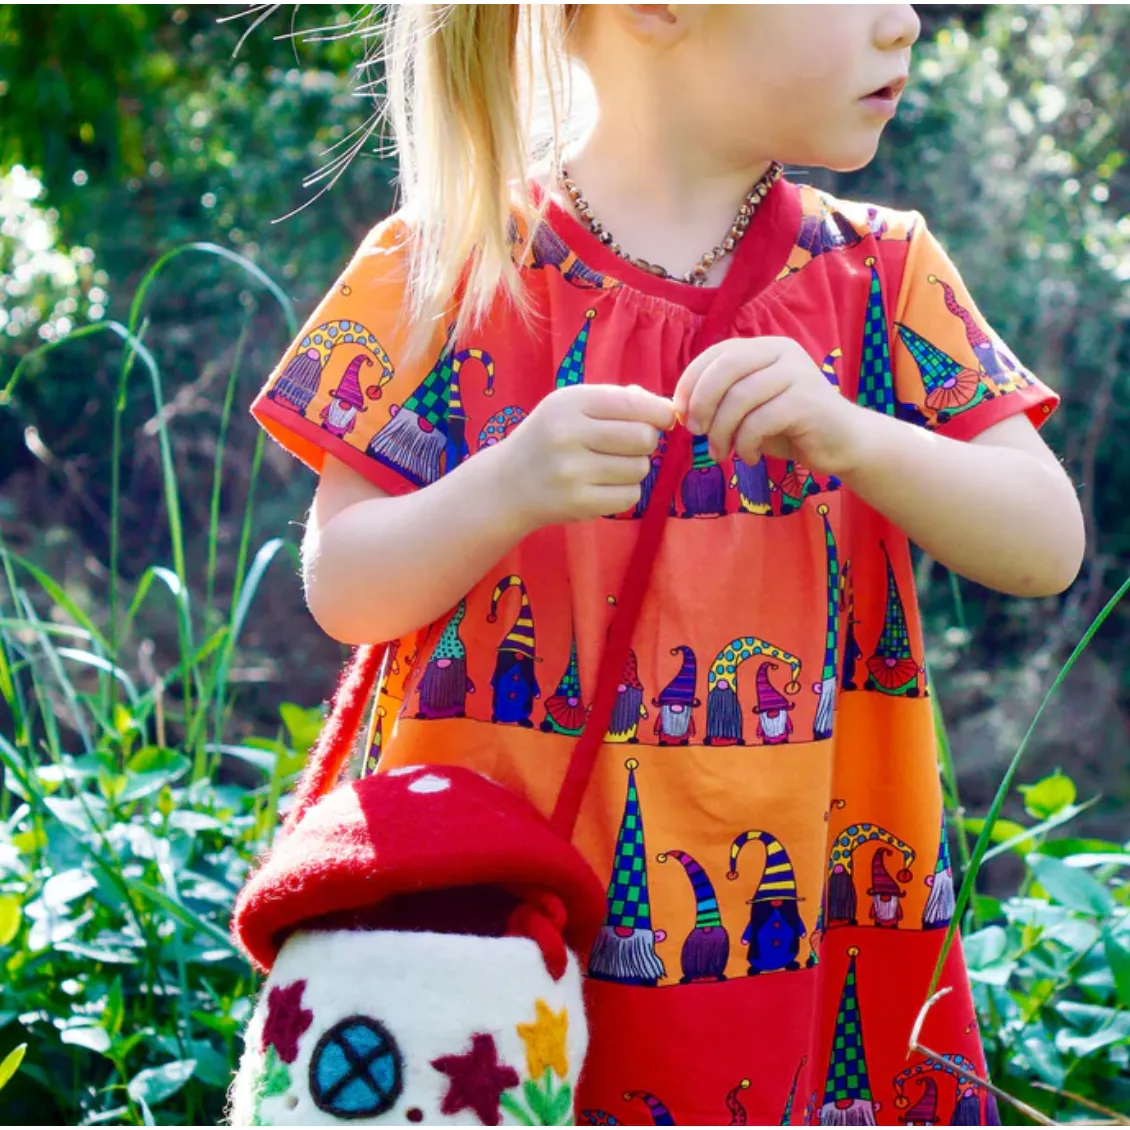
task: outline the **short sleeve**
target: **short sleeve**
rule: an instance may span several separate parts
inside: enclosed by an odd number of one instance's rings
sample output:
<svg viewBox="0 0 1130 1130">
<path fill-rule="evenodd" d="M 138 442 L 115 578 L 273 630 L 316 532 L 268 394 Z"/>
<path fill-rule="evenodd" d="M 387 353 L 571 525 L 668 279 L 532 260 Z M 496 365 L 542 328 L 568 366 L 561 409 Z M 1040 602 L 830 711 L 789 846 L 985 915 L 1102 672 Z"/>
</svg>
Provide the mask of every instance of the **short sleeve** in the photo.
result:
<svg viewBox="0 0 1130 1130">
<path fill-rule="evenodd" d="M 390 494 L 402 494 L 437 480 L 449 464 L 452 439 L 452 358 L 443 325 L 411 365 L 403 361 L 409 330 L 403 311 L 407 272 L 406 227 L 395 216 L 374 228 L 278 363 L 250 406 L 250 412 L 274 440 L 318 474 L 328 452 Z"/>
<path fill-rule="evenodd" d="M 955 439 L 969 440 L 1000 421 L 1022 412 L 1039 428 L 1059 404 L 1059 396 L 1034 376 L 1009 350 L 980 314 L 952 261 L 919 217 L 913 228 L 894 318 L 892 349 L 895 389 L 903 417 Z"/>
</svg>

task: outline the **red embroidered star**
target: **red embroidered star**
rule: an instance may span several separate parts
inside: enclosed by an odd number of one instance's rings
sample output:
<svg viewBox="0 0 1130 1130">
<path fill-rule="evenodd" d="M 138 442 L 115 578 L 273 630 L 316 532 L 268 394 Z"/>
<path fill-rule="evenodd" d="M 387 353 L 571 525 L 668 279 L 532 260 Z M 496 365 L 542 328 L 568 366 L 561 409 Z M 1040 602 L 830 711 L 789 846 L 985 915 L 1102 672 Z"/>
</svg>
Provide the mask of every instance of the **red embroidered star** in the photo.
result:
<svg viewBox="0 0 1130 1130">
<path fill-rule="evenodd" d="M 497 1126 L 501 1121 L 500 1098 L 503 1091 L 518 1086 L 520 1078 L 514 1069 L 499 1062 L 494 1037 L 488 1034 L 474 1034 L 472 1038 L 471 1050 L 463 1055 L 448 1055 L 432 1061 L 432 1066 L 438 1071 L 450 1076 L 451 1081 L 441 1106 L 442 1114 L 451 1115 L 468 1108 L 473 1109 L 483 1125 Z"/>
<path fill-rule="evenodd" d="M 268 998 L 268 1010 L 262 1034 L 262 1047 L 265 1052 L 267 1047 L 273 1045 L 281 1059 L 289 1065 L 297 1059 L 299 1039 L 310 1026 L 313 1020 L 313 1012 L 302 1008 L 302 998 L 306 983 L 305 979 L 299 980 L 284 988 L 277 986 L 271 988 Z"/>
</svg>

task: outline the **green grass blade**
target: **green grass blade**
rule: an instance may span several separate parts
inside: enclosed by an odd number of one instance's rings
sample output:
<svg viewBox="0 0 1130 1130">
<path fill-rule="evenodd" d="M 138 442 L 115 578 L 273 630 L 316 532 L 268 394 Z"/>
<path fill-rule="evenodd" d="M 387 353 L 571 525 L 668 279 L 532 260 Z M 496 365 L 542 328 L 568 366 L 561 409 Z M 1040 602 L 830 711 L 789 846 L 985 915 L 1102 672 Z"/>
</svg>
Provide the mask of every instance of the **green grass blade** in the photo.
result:
<svg viewBox="0 0 1130 1130">
<path fill-rule="evenodd" d="M 1007 769 L 991 805 L 984 825 L 973 849 L 971 860 L 958 893 L 952 918 L 946 933 L 927 994 L 928 999 L 936 992 L 947 957 L 959 928 L 962 917 L 972 895 L 978 872 L 990 843 L 992 830 L 998 818 L 1034 732 L 1051 700 L 1099 629 L 1130 589 L 1129 577 L 1093 620 L 1082 638 L 1060 670 L 1039 707 Z"/>
</svg>

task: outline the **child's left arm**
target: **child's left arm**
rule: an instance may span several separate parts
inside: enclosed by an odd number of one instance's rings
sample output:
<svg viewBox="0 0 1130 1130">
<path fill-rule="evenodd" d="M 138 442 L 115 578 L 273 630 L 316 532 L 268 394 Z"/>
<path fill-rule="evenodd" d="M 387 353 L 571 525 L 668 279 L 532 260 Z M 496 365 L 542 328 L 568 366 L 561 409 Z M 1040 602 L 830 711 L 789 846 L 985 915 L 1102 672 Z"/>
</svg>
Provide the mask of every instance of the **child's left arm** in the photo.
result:
<svg viewBox="0 0 1130 1130">
<path fill-rule="evenodd" d="M 1025 414 L 1018 413 L 991 424 L 967 443 L 857 405 L 829 384 L 820 369 L 800 345 L 787 338 L 728 339 L 701 354 L 684 372 L 675 395 L 676 410 L 692 432 L 708 435 L 715 459 L 734 452 L 749 463 L 764 454 L 796 460 L 814 471 L 838 476 L 852 491 L 904 530 L 923 550 L 948 567 L 984 585 L 1015 595 L 1033 597 L 1061 592 L 1074 580 L 1083 558 L 1084 528 L 1080 505 L 1070 479 Z"/>
</svg>

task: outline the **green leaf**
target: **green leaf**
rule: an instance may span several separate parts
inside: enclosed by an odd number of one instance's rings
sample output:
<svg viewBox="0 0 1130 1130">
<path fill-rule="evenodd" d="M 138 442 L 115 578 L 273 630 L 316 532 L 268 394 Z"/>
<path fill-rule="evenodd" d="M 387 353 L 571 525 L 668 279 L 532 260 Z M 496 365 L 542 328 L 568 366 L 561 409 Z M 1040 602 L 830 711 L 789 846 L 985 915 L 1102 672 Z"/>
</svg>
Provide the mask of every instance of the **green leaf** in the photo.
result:
<svg viewBox="0 0 1130 1130">
<path fill-rule="evenodd" d="M 573 1102 L 572 1089 L 568 1083 L 564 1083 L 557 1092 L 553 1101 L 552 1114 L 552 1125 L 574 1125 L 572 1106 Z"/>
<path fill-rule="evenodd" d="M 11 1051 L 0 1064 L 0 1090 L 5 1086 L 19 1068 L 26 1052 L 27 1044 L 21 1044 Z"/>
<path fill-rule="evenodd" d="M 1013 850 L 1022 855 L 1035 849 L 1036 845 L 1028 828 L 1014 821 L 1006 819 L 997 819 L 990 832 L 990 841 L 999 845 L 1009 843 L 1008 850 Z M 980 835 L 986 823 L 985 818 L 967 818 L 962 822 L 966 831 L 975 836 Z M 992 854 L 1000 854 L 999 851 Z M 990 853 L 986 853 L 987 859 Z"/>
<path fill-rule="evenodd" d="M 282 1061 L 273 1045 L 269 1045 L 266 1056 L 266 1064 L 260 1092 L 263 1098 L 275 1097 L 284 1094 L 289 1089 L 291 1081 L 290 1071 L 288 1065 Z"/>
<path fill-rule="evenodd" d="M 523 1089 L 527 1103 L 536 1120 L 535 1124 L 546 1125 L 548 1113 L 545 1094 L 536 1080 L 530 1079 L 525 1082 Z"/>
<path fill-rule="evenodd" d="M 1087 838 L 1066 838 L 1046 841 L 1039 849 L 1041 853 L 1061 858 L 1083 853 L 1099 853 L 1122 854 L 1127 850 L 1123 846 L 1099 839 Z"/>
<path fill-rule="evenodd" d="M 224 947 L 234 953 L 238 952 L 231 937 L 227 933 L 211 922 L 197 915 L 181 903 L 163 892 L 146 884 L 138 882 L 130 882 L 131 889 L 162 908 L 186 925 L 208 936 L 219 945 Z"/>
<path fill-rule="evenodd" d="M 521 1125 L 532 1126 L 536 1124 L 526 1109 L 508 1093 L 503 1093 L 500 1097 L 500 1106 L 505 1111 Z"/>
<path fill-rule="evenodd" d="M 1103 943 L 1105 956 L 1113 976 L 1118 1002 L 1124 1008 L 1130 1009 L 1130 943 L 1115 937 L 1109 928 L 1103 928 Z"/>
<path fill-rule="evenodd" d="M 105 1054 L 110 1050 L 111 1040 L 109 1035 L 103 1027 L 84 1025 L 63 1030 L 60 1034 L 61 1043 L 83 1047 L 100 1054 Z"/>
<path fill-rule="evenodd" d="M 1114 899 L 1110 892 L 1097 880 L 1084 870 L 1070 867 L 1058 859 L 1037 853 L 1031 853 L 1025 859 L 1038 882 L 1054 900 L 1075 911 L 1101 917 L 1109 915 L 1114 909 Z"/>
<path fill-rule="evenodd" d="M 151 1106 L 156 1106 L 178 1092 L 192 1076 L 196 1065 L 194 1059 L 173 1061 L 156 1068 L 148 1068 L 141 1071 L 132 1078 L 128 1085 L 128 1093 L 135 1102 L 144 1102 Z"/>
<path fill-rule="evenodd" d="M 111 982 L 107 994 L 107 1002 L 103 1010 L 101 1021 L 103 1026 L 112 1037 L 118 1036 L 124 1019 L 124 998 L 120 976 L 115 976 Z"/>
<path fill-rule="evenodd" d="M 325 723 L 325 714 L 321 707 L 305 708 L 293 703 L 283 702 L 279 708 L 281 717 L 288 734 L 292 748 L 305 759 Z"/>
<path fill-rule="evenodd" d="M 1075 802 L 1077 795 L 1076 787 L 1074 781 L 1058 772 L 1032 785 L 1017 786 L 1024 798 L 1026 811 L 1036 819 L 1047 819 Z"/>
<path fill-rule="evenodd" d="M 22 917 L 21 903 L 18 897 L 13 895 L 2 895 L 0 899 L 0 946 L 9 946 L 18 931 Z"/>
<path fill-rule="evenodd" d="M 124 804 L 159 791 L 165 786 L 172 783 L 190 769 L 191 763 L 187 757 L 173 750 L 155 746 L 146 746 L 139 750 L 127 762 L 127 784 L 118 799 Z"/>
</svg>

